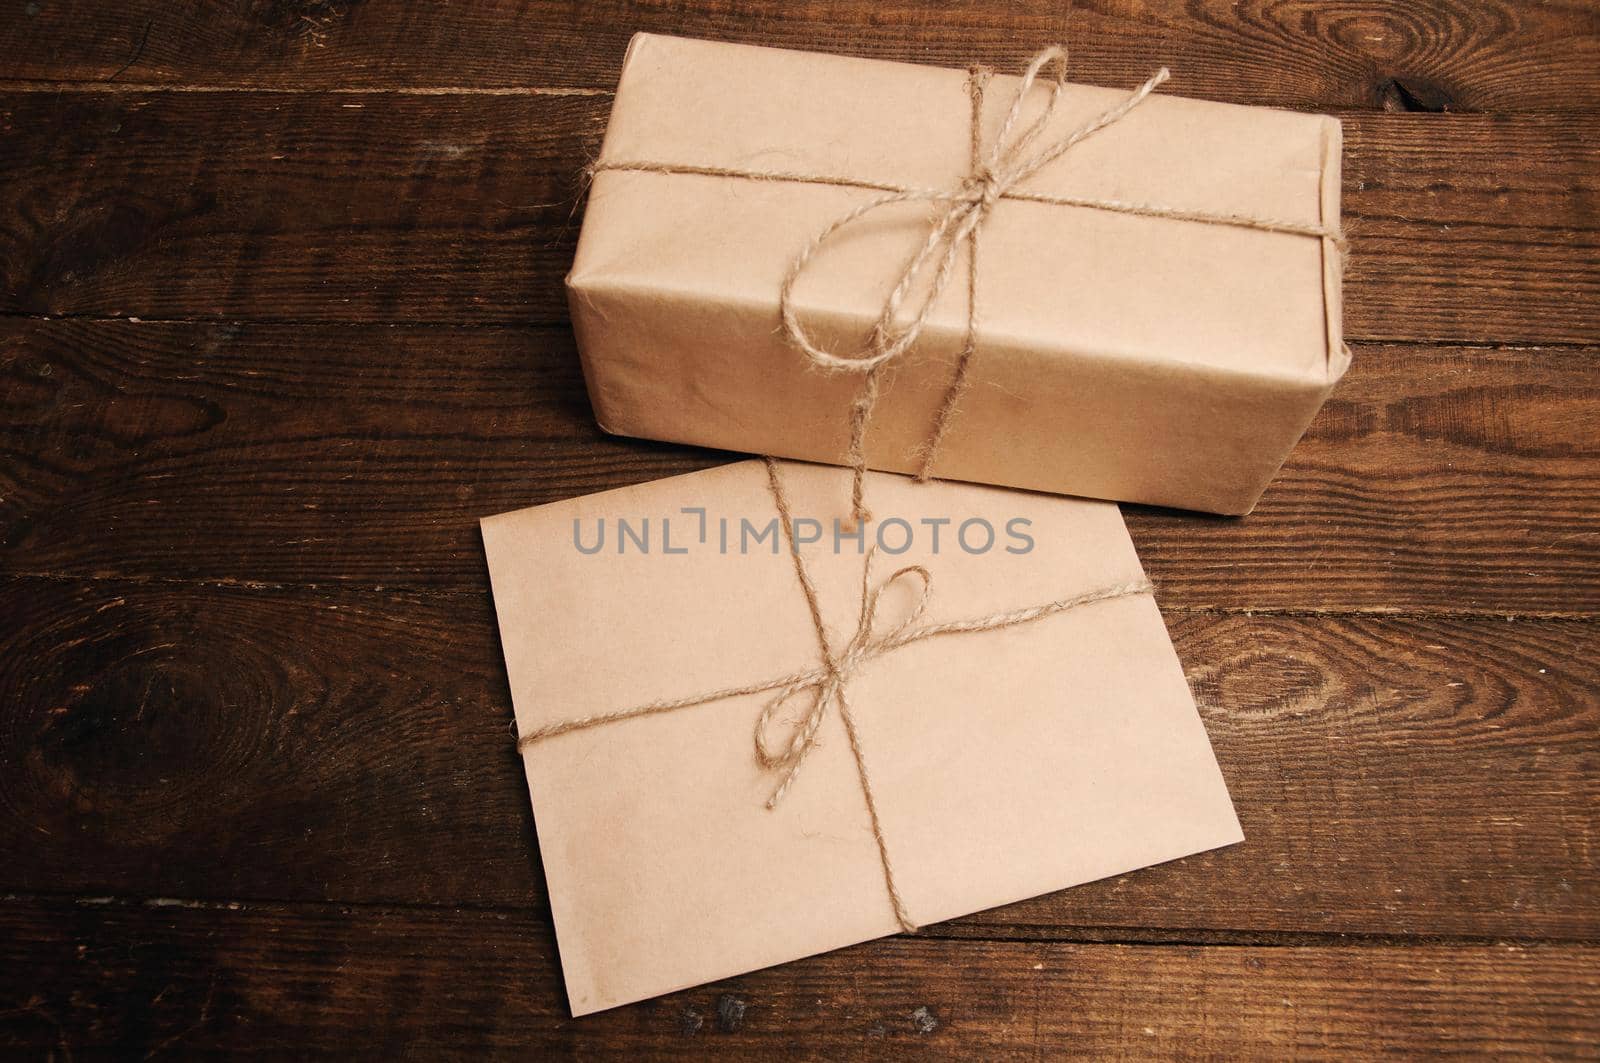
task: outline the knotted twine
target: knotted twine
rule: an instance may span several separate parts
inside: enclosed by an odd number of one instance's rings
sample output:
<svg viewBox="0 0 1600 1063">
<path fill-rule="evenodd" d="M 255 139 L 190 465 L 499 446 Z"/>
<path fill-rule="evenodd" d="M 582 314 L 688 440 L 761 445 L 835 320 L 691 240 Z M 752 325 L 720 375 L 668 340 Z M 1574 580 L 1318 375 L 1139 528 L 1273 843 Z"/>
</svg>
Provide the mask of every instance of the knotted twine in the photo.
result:
<svg viewBox="0 0 1600 1063">
<path fill-rule="evenodd" d="M 841 651 L 835 651 L 823 618 L 818 593 L 794 536 L 794 523 L 775 460 L 764 458 L 768 483 L 797 578 L 804 595 L 819 647 L 821 665 L 759 681 L 548 724 L 523 733 L 518 742 L 519 751 L 556 736 L 640 717 L 662 714 L 744 696 L 771 693 L 756 721 L 754 737 L 755 758 L 762 769 L 779 774 L 779 781 L 766 802 L 768 810 L 778 807 L 817 741 L 817 734 L 830 706 L 837 707 L 852 752 L 887 891 L 897 922 L 907 933 L 917 930 L 898 889 L 863 750 L 847 694 L 848 683 L 868 662 L 908 645 L 936 637 L 991 631 L 1024 625 L 1092 604 L 1152 592 L 1152 585 L 1145 579 L 1110 586 L 1024 608 L 944 623 L 922 624 L 933 582 L 932 574 L 922 565 L 904 566 L 873 586 L 872 571 L 876 547 L 867 551 L 863 567 L 860 606 L 856 629 Z M 916 601 L 905 618 L 885 632 L 876 630 L 881 598 L 898 581 L 916 579 Z M 774 741 L 771 731 L 779 714 L 796 698 L 810 699 L 785 741 Z"/>
</svg>

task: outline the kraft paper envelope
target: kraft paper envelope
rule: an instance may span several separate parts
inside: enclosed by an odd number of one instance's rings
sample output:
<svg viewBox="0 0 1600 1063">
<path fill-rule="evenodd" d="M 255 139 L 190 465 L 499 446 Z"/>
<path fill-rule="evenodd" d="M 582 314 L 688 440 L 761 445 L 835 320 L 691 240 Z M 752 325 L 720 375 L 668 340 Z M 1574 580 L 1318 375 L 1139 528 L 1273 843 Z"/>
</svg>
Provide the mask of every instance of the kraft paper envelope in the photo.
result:
<svg viewBox="0 0 1600 1063">
<path fill-rule="evenodd" d="M 957 634 L 902 646 L 866 662 L 848 679 L 848 696 L 895 880 L 912 921 L 924 925 L 1236 842 L 1243 838 L 1205 732 L 1153 598 L 1147 592 L 1086 605 L 1019 627 Z M 571 1010 L 579 1015 L 898 932 L 859 776 L 838 712 L 829 707 L 811 753 L 776 809 L 764 807 L 777 779 L 755 763 L 752 732 L 768 696 L 755 694 L 548 737 L 525 750 L 526 771 Z M 781 676 L 819 665 L 819 643 L 792 560 L 774 535 L 740 548 L 741 521 L 761 532 L 776 516 L 764 464 L 753 461 L 491 517 L 481 524 L 519 731 Z M 904 565 L 923 564 L 932 575 L 925 623 L 970 619 L 1142 579 L 1142 570 L 1115 504 L 871 473 L 874 521 L 861 541 L 883 537 L 873 582 Z M 863 564 L 856 540 L 832 538 L 845 472 L 835 467 L 783 463 L 780 468 L 803 548 L 833 647 L 845 646 L 857 625 Z M 885 591 L 875 629 L 894 628 L 912 609 L 915 579 L 901 579 Z"/>
<path fill-rule="evenodd" d="M 941 477 L 1235 514 L 1249 512 L 1349 363 L 1341 337 L 1341 258 L 1332 239 L 1008 199 L 996 203 L 981 229 L 976 360 L 935 471 Z M 610 432 L 816 461 L 842 462 L 847 448 L 847 410 L 860 376 L 816 371 L 779 330 L 778 289 L 796 254 L 841 215 L 884 194 L 869 187 L 601 168 L 593 183 L 567 288 L 595 417 Z M 958 189 L 970 170 L 970 103 L 966 71 L 640 34 L 632 40 L 598 164 L 650 163 L 806 174 L 931 189 Z M 1228 215 L 1249 215 L 1338 230 L 1341 126 L 1331 117 L 1184 99 L 1162 91 L 1024 181 L 1019 191 Z M 935 210 L 927 201 L 882 207 L 831 239 L 794 290 L 800 318 L 843 357 L 857 354 Z M 915 472 L 965 339 L 966 254 L 913 349 L 894 363 L 867 440 L 872 468 Z M 1126 90 L 1069 85 L 1041 146 L 1126 98 Z M 983 95 L 983 133 L 997 136 L 1018 79 L 996 75 Z M 1049 91 L 1038 84 L 1021 126 L 1039 112 Z"/>
</svg>

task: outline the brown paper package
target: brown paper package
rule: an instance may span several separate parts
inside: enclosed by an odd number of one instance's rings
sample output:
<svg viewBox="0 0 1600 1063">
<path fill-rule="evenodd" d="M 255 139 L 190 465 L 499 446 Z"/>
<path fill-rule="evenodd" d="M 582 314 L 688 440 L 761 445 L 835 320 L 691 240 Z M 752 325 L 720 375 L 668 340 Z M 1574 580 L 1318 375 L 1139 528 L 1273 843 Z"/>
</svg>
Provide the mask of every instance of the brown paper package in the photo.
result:
<svg viewBox="0 0 1600 1063">
<path fill-rule="evenodd" d="M 1243 835 L 1154 598 L 1145 593 L 1080 607 L 1027 625 L 912 643 L 869 661 L 849 681 L 848 694 L 894 874 L 913 923 L 931 923 L 1237 842 Z M 530 745 L 523 755 L 571 1011 L 583 1014 L 898 932 L 853 756 L 836 710 L 825 714 L 817 745 L 777 808 L 764 807 L 776 778 L 755 763 L 751 733 L 766 698 L 746 696 L 558 735 Z M 746 462 L 488 518 L 482 527 L 519 734 L 562 721 L 764 680 L 819 664 L 818 639 L 789 554 L 772 539 L 740 550 L 739 521 L 765 526 L 776 514 L 762 462 Z M 867 476 L 875 511 L 916 529 L 909 551 L 875 560 L 875 574 L 920 562 L 933 573 L 927 622 L 966 620 L 1142 579 L 1142 570 L 1115 504 L 875 473 Z M 847 539 L 836 553 L 831 532 L 802 550 L 835 648 L 856 629 L 863 559 Z M 831 521 L 849 474 L 831 466 L 779 463 L 796 520 Z M 994 547 L 974 554 L 958 542 L 959 525 L 977 517 L 996 530 Z M 909 612 L 905 581 L 886 594 L 877 627 L 891 627 Z M 617 520 L 650 524 L 648 553 L 618 536 Z M 948 519 L 936 552 L 924 520 Z M 599 553 L 581 554 L 574 542 L 593 548 L 602 519 L 608 534 Z M 727 553 L 720 551 L 722 517 L 734 525 Z M 975 524 L 965 542 L 975 551 L 985 540 Z M 1035 546 L 1022 548 L 1011 528 L 1023 528 Z M 887 549 L 908 537 L 895 527 Z"/>
<path fill-rule="evenodd" d="M 1003 199 L 981 228 L 977 361 L 934 470 L 939 477 L 1232 514 L 1249 512 L 1349 363 L 1341 338 L 1340 261 L 1332 242 L 1314 237 Z M 817 371 L 779 332 L 778 289 L 793 257 L 836 218 L 880 193 L 830 185 L 613 170 L 596 173 L 567 289 L 596 419 L 618 434 L 835 463 L 847 454 L 847 410 L 861 377 Z M 966 71 L 639 34 L 628 49 L 600 160 L 808 173 L 954 190 L 970 169 L 970 104 Z M 1022 183 L 1023 192 L 1156 204 L 1169 209 L 1262 217 L 1337 229 L 1342 131 L 1334 118 L 1157 95 Z M 909 255 L 928 233 L 930 205 L 912 202 L 880 209 L 829 244 L 795 290 L 806 325 L 840 354 L 858 352 Z M 914 349 L 893 364 L 867 440 L 871 468 L 914 472 L 965 337 L 967 284 L 948 286 Z M 1127 96 L 1127 91 L 1070 85 L 1044 137 L 1065 133 Z M 1015 92 L 1016 78 L 995 76 L 985 94 L 982 128 L 993 137 Z"/>
</svg>

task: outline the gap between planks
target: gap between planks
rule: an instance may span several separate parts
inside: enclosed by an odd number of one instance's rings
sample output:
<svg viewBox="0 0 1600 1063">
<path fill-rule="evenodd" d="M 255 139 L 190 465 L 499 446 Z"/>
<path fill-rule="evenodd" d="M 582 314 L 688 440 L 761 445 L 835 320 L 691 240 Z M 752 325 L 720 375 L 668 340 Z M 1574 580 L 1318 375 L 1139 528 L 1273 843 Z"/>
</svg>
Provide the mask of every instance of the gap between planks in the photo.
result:
<svg viewBox="0 0 1600 1063">
<path fill-rule="evenodd" d="M 0 80 L 0 93 L 99 93 L 311 95 L 420 96 L 550 96 L 609 97 L 614 95 L 614 89 L 577 87 L 515 86 L 483 87 L 460 86 L 386 87 L 337 87 L 302 88 L 279 86 L 258 86 L 123 82 L 119 81 L 53 81 L 24 79 L 20 80 Z M 1519 112 L 1537 115 L 1545 112 Z"/>
<path fill-rule="evenodd" d="M 114 80 L 78 80 L 0 79 L 0 94 L 165 94 L 298 96 L 533 97 L 614 97 L 615 88 L 542 86 L 332 86 L 310 87 L 182 83 L 174 82 L 126 82 Z M 1600 112 L 1600 109 L 1575 111 L 1552 108 L 1536 108 L 1505 111 L 1455 107 L 1442 111 L 1420 110 L 1392 111 L 1378 105 L 1368 107 L 1344 105 L 1295 107 L 1261 101 L 1244 105 L 1329 115 L 1343 118 L 1391 114 L 1409 116 L 1432 115 L 1443 121 L 1458 117 L 1507 116 L 1566 119 Z"/>
<path fill-rule="evenodd" d="M 0 309 L 0 321 L 49 323 L 56 322 L 119 323 L 164 326 L 207 325 L 255 325 L 325 329 L 394 329 L 511 330 L 530 334 L 570 332 L 570 325 L 547 322 L 530 322 L 522 318 L 491 320 L 476 318 L 468 320 L 401 318 L 390 320 L 367 320 L 222 316 L 150 316 L 84 313 L 46 314 Z M 1580 354 L 1600 359 L 1600 346 L 1584 341 L 1498 342 L 1469 342 L 1460 340 L 1379 336 L 1360 338 L 1348 341 L 1358 358 L 1362 348 L 1404 347 L 1485 352 L 1542 352 Z"/>
<path fill-rule="evenodd" d="M 0 572 L 0 583 L 43 582 L 94 585 L 163 586 L 245 592 L 284 593 L 304 592 L 326 596 L 345 595 L 360 596 L 379 595 L 392 602 L 398 593 L 417 601 L 481 600 L 487 588 L 446 588 L 400 583 L 367 584 L 355 583 L 299 583 L 236 579 L 103 573 Z M 1486 610 L 1423 610 L 1374 606 L 1360 608 L 1272 607 L 1206 605 L 1172 606 L 1159 604 L 1163 615 L 1182 616 L 1195 615 L 1324 618 L 1328 619 L 1355 618 L 1403 621 L 1453 620 L 1589 624 L 1600 621 L 1600 614 L 1581 612 L 1502 611 Z"/>
<path fill-rule="evenodd" d="M 885 937 L 977 943 L 1047 943 L 1176 947 L 1257 948 L 1345 947 L 1357 948 L 1420 947 L 1553 946 L 1600 947 L 1600 939 L 1557 935 L 1543 936 L 1468 935 L 1253 930 L 1248 928 L 1126 927 L 1107 925 L 1036 924 L 970 924 L 960 919 L 922 928 L 913 934 L 892 934 Z M 535 916 L 548 920 L 548 905 L 475 904 L 379 901 L 290 901 L 262 898 L 224 900 L 162 896 L 152 897 L 36 892 L 8 892 L 0 895 L 0 903 L 86 910 L 198 911 L 279 914 L 339 912 L 496 915 Z"/>
</svg>

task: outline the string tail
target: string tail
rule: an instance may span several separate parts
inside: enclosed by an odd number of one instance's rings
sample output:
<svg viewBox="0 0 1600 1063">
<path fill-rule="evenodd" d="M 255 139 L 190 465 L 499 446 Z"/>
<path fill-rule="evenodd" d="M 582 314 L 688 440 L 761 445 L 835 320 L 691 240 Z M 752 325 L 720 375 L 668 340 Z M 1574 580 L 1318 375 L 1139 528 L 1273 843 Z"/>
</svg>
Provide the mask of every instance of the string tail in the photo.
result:
<svg viewBox="0 0 1600 1063">
<path fill-rule="evenodd" d="M 865 501 L 865 479 L 868 468 L 866 449 L 866 435 L 880 392 L 880 367 L 874 367 L 865 373 L 860 391 L 852 406 L 850 422 L 850 435 L 847 459 L 852 472 L 851 507 L 852 530 L 861 528 L 872 518 Z"/>
<path fill-rule="evenodd" d="M 877 847 L 886 890 L 897 923 L 905 933 L 915 933 L 920 927 L 911 917 L 898 887 L 879 815 L 858 733 L 841 685 L 837 693 L 836 701 L 856 764 L 871 828 Z"/>
</svg>

